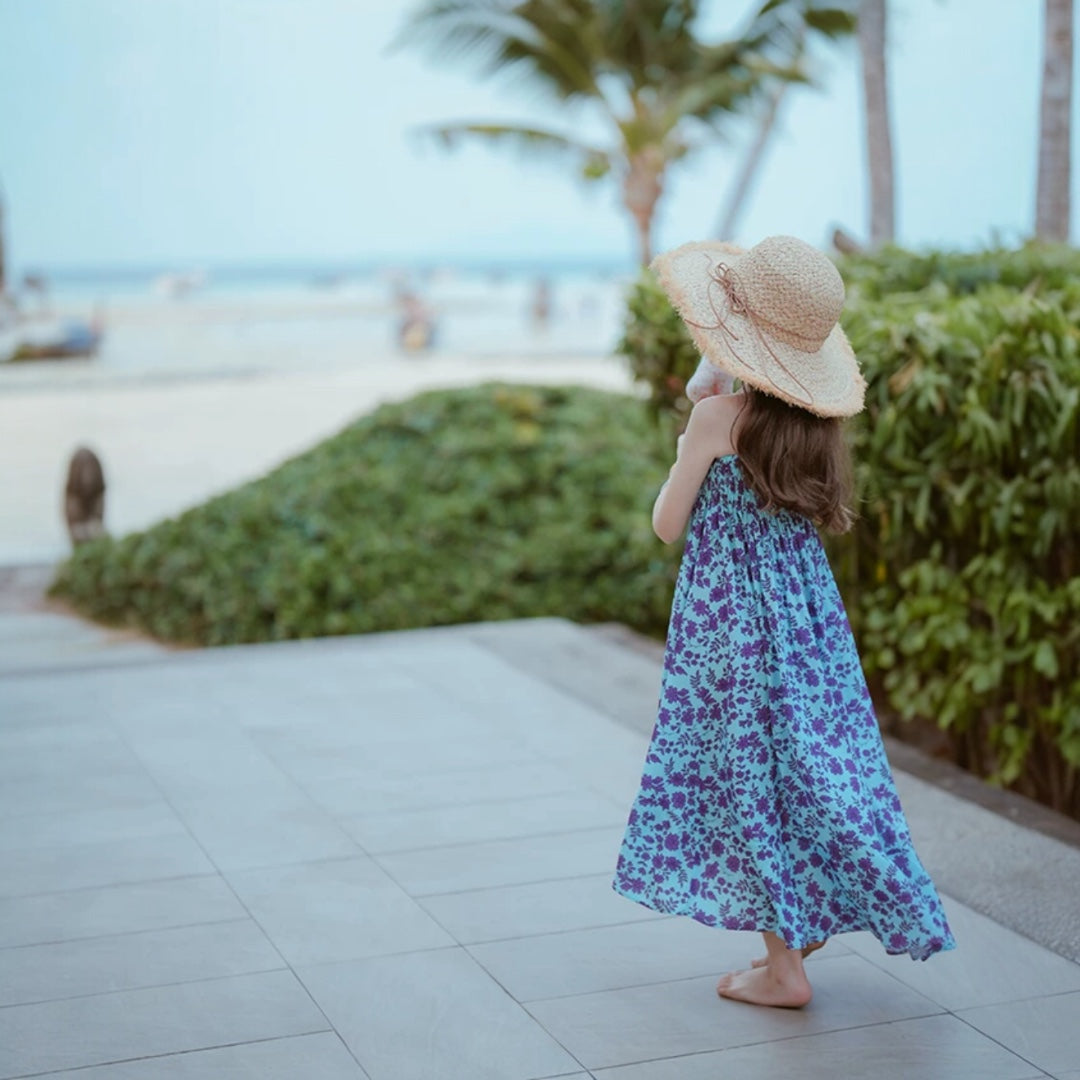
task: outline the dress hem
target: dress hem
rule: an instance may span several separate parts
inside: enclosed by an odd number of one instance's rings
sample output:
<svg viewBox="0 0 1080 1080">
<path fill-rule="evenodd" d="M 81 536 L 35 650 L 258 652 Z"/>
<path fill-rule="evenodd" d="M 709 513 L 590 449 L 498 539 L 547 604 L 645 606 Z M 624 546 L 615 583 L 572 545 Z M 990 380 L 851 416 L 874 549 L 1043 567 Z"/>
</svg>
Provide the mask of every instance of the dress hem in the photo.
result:
<svg viewBox="0 0 1080 1080">
<path fill-rule="evenodd" d="M 803 941 L 796 939 L 789 940 L 778 925 L 761 925 L 759 921 L 748 922 L 732 919 L 725 921 L 714 918 L 710 920 L 707 914 L 699 909 L 677 904 L 669 904 L 636 895 L 621 888 L 616 880 L 612 880 L 612 888 L 616 893 L 657 913 L 690 918 L 713 929 L 764 933 L 769 932 L 781 938 L 789 949 L 804 948 L 811 944 L 816 944 L 823 939 L 813 937 Z M 875 936 L 888 955 L 910 955 L 912 959 L 924 961 L 940 952 L 947 952 L 956 948 L 955 940 L 950 938 L 938 943 L 931 942 L 921 947 L 892 948 L 880 938 L 872 926 L 851 924 L 833 931 L 824 940 L 846 933 L 869 932 Z"/>
</svg>

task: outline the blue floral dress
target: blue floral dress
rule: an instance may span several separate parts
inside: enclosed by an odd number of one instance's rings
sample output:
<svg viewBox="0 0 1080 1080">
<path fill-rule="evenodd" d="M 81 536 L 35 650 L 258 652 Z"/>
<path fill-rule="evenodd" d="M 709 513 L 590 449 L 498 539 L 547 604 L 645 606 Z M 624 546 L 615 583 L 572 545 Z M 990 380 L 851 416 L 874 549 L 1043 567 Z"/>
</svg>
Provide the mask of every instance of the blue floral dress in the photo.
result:
<svg viewBox="0 0 1080 1080">
<path fill-rule="evenodd" d="M 630 812 L 613 884 L 617 892 L 658 911 L 689 916 L 705 924 L 735 930 L 773 931 L 792 949 L 847 931 L 871 930 L 889 952 L 921 959 L 955 946 L 939 896 L 915 852 L 888 763 L 847 616 L 818 533 L 809 519 L 787 511 L 764 512 L 733 454 L 714 460 L 693 508 L 670 618 L 658 714 L 637 797 Z"/>
</svg>

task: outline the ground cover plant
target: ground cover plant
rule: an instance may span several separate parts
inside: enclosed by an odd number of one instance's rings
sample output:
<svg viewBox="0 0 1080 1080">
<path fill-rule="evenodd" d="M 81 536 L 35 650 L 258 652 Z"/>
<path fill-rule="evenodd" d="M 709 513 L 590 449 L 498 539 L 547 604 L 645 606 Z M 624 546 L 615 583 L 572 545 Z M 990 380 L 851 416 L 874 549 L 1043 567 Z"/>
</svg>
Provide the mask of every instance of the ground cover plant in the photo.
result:
<svg viewBox="0 0 1080 1080">
<path fill-rule="evenodd" d="M 262 478 L 142 532 L 86 544 L 60 569 L 53 591 L 102 621 L 137 626 L 167 640 L 208 645 L 390 630 L 527 616 L 559 615 L 587 622 L 617 620 L 653 634 L 664 632 L 678 555 L 652 536 L 650 506 L 669 464 L 669 448 L 637 398 L 579 388 L 487 385 L 468 389 L 429 393 L 382 408 Z"/>
</svg>

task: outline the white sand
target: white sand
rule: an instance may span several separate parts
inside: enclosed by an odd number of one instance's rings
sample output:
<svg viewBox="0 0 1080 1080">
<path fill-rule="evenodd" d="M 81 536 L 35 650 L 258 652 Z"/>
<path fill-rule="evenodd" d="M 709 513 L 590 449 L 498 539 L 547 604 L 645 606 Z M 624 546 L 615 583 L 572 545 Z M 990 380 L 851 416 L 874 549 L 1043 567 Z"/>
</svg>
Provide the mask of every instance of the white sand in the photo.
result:
<svg viewBox="0 0 1080 1080">
<path fill-rule="evenodd" d="M 178 378 L 142 375 L 116 376 L 76 364 L 50 374 L 51 365 L 0 372 L 0 566 L 56 561 L 70 550 L 61 506 L 69 456 L 80 443 L 91 447 L 103 461 L 107 483 L 106 526 L 114 536 L 145 527 L 259 475 L 385 401 L 404 398 L 424 388 L 460 386 L 495 379 L 523 382 L 572 383 L 628 392 L 632 386 L 623 360 L 599 357 L 573 358 L 495 359 L 470 356 L 435 356 L 412 359 L 391 353 L 379 361 L 366 356 L 363 367 Z"/>
</svg>

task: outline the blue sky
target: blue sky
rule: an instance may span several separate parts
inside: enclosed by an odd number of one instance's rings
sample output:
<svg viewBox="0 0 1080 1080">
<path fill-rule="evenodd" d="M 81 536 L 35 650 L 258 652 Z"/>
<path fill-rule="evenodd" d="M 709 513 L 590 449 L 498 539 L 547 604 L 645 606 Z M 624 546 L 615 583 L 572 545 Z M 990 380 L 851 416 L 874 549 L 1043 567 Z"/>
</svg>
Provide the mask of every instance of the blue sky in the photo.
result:
<svg viewBox="0 0 1080 1080">
<path fill-rule="evenodd" d="M 421 52 L 387 52 L 387 45 L 411 4 L 380 0 L 0 0 L 0 181 L 6 196 L 9 244 L 16 268 L 128 263 L 191 265 L 272 260 L 632 259 L 633 243 L 612 184 L 584 185 L 554 164 L 529 162 L 487 148 L 470 147 L 448 154 L 409 135 L 419 124 L 458 119 L 552 120 L 534 95 L 480 80 L 466 67 L 435 68 Z M 992 240 L 1019 241 L 1033 223 L 1042 3 L 1035 0 L 892 0 L 890 53 L 900 241 L 912 246 L 973 247 Z M 820 58 L 821 90 L 801 89 L 791 97 L 739 231 L 745 243 L 781 231 L 824 245 L 834 223 L 864 234 L 866 215 L 859 73 L 853 44 L 827 49 Z M 661 210 L 657 238 L 660 248 L 711 235 L 749 132 L 733 125 L 726 141 L 679 168 Z M 714 0 L 706 14 L 707 31 L 718 34 L 738 23 L 754 6 L 742 0 Z"/>
</svg>

